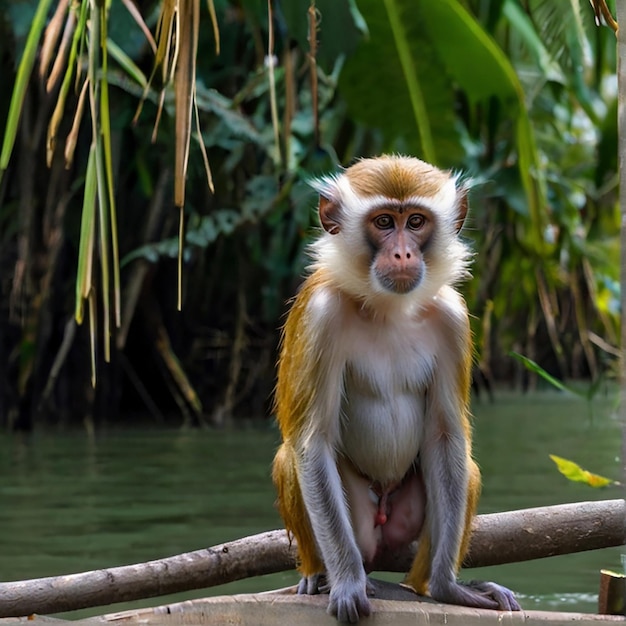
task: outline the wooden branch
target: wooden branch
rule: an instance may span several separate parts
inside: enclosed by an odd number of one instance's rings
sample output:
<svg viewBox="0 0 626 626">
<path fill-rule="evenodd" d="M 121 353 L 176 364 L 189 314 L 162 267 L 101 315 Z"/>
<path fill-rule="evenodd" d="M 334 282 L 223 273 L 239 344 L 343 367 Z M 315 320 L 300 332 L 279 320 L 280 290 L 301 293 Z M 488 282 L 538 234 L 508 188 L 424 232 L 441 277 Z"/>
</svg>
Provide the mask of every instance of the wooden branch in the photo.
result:
<svg viewBox="0 0 626 626">
<path fill-rule="evenodd" d="M 293 569 L 295 562 L 295 550 L 284 530 L 274 530 L 213 547 L 149 562 L 82 573 L 22 581 L 0 583 L 0 618 L 67 611 L 209 587 L 241 579 Z M 626 544 L 626 504 L 623 499 L 607 501 L 578 503 L 477 516 L 469 554 L 464 566 L 473 567 L 506 563 Z M 407 571 L 414 552 L 409 550 L 404 557 L 389 561 L 388 571 Z"/>
<path fill-rule="evenodd" d="M 274 530 L 209 548 L 142 563 L 74 574 L 21 581 L 0 583 L 0 617 L 10 617 L 66 611 L 169 594 L 187 590 L 203 588 L 249 577 L 288 570 L 294 566 L 295 550 L 291 548 L 284 530 Z"/>
<path fill-rule="evenodd" d="M 623 499 L 582 502 L 476 516 L 469 551 L 463 563 L 464 568 L 488 566 L 530 560 L 622 545 L 626 544 L 626 504 Z M 413 551 L 383 564 L 385 570 L 392 571 L 408 571 L 414 555 Z"/>
<path fill-rule="evenodd" d="M 621 499 L 575 503 L 478 516 L 476 521 L 469 552 L 464 563 L 465 567 L 476 567 L 522 561 L 598 549 L 626 544 L 626 502 Z"/>
</svg>

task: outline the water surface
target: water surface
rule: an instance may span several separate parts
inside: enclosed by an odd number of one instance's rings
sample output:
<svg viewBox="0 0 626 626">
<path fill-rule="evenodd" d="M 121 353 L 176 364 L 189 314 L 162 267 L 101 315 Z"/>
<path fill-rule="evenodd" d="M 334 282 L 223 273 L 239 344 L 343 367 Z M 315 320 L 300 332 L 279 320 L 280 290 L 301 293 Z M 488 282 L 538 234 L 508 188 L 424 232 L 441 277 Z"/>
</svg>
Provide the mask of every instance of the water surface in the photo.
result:
<svg viewBox="0 0 626 626">
<path fill-rule="evenodd" d="M 0 437 L 0 580 L 5 581 L 72 573 L 139 562 L 203 548 L 282 526 L 273 505 L 274 493 L 270 478 L 271 459 L 278 444 L 278 433 L 271 425 L 234 431 L 187 431 L 150 428 L 103 431 L 93 441 L 82 432 L 36 434 L 30 437 Z M 592 419 L 585 401 L 547 391 L 526 396 L 499 393 L 495 404 L 475 403 L 475 454 L 483 473 L 483 492 L 479 512 L 491 512 L 578 501 L 622 497 L 618 490 L 597 490 L 567 481 L 556 470 L 548 453 L 570 458 L 596 473 L 618 477 L 621 431 L 612 394 L 595 401 Z M 600 568 L 620 569 L 620 556 L 626 549 L 611 549 L 463 572 L 465 578 L 493 579 L 517 591 L 525 608 L 595 612 Z M 67 619 L 215 594 L 258 591 L 290 585 L 298 579 L 293 571 L 182 594 L 64 614 Z"/>
</svg>

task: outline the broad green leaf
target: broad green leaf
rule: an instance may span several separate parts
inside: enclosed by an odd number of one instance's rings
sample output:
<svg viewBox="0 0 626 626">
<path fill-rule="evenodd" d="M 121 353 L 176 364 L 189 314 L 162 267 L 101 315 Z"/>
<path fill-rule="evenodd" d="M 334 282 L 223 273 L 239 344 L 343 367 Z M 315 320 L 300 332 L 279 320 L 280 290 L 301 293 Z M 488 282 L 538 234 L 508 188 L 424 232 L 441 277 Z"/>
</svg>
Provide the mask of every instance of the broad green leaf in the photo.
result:
<svg viewBox="0 0 626 626">
<path fill-rule="evenodd" d="M 490 36 L 458 0 L 440 0 L 429 2 L 422 0 L 420 4 L 429 38 L 446 67 L 447 72 L 463 89 L 471 101 L 475 103 L 490 97 L 497 97 L 511 107 L 510 115 L 515 118 L 524 106 L 524 94 L 514 69 L 504 53 Z"/>
<path fill-rule="evenodd" d="M 421 2 L 422 10 L 429 37 L 445 65 L 446 70 L 464 91 L 472 102 L 476 103 L 492 97 L 498 98 L 506 109 L 507 115 L 515 123 L 519 172 L 525 192 L 532 223 L 532 238 L 526 243 L 536 249 L 543 249 L 544 211 L 546 194 L 539 164 L 539 157 L 535 142 L 534 132 L 528 116 L 524 92 L 513 66 L 500 47 L 458 0 L 437 0 L 437 2 Z"/>
<path fill-rule="evenodd" d="M 340 77 L 339 90 L 348 103 L 350 115 L 372 127 L 381 129 L 390 140 L 384 149 L 409 152 L 439 165 L 448 166 L 458 163 L 461 153 L 459 139 L 455 126 L 453 89 L 445 69 L 429 36 L 425 20 L 425 8 L 428 2 L 409 0 L 364 0 L 358 3 L 369 29 L 369 38 L 361 43 L 355 53 L 348 59 Z"/>
<path fill-rule="evenodd" d="M 550 454 L 550 457 L 557 466 L 558 469 L 565 477 L 574 482 L 581 482 L 595 488 L 604 487 L 616 483 L 613 480 L 590 472 L 582 468 L 574 462 L 555 455 Z"/>
<path fill-rule="evenodd" d="M 388 144 L 385 149 L 406 150 L 437 164 L 447 166 L 458 164 L 461 152 L 454 114 L 454 89 L 462 89 L 471 103 L 483 102 L 491 98 L 499 99 L 505 117 L 515 129 L 518 168 L 531 220 L 527 243 L 528 248 L 541 251 L 544 247 L 544 211 L 546 192 L 532 125 L 529 120 L 523 89 L 510 61 L 492 38 L 458 0 L 383 0 L 364 0 L 358 4 L 370 29 L 370 39 L 361 43 L 356 53 L 348 59 L 340 79 L 340 91 L 347 100 L 350 112 L 354 117 L 396 139 Z"/>
<path fill-rule="evenodd" d="M 437 161 L 434 140 L 424 97 L 424 91 L 417 76 L 417 70 L 414 58 L 411 52 L 410 42 L 400 10 L 399 3 L 395 0 L 384 0 L 390 25 L 395 43 L 406 86 L 408 90 L 411 106 L 416 122 L 425 160 L 435 163 Z"/>
</svg>

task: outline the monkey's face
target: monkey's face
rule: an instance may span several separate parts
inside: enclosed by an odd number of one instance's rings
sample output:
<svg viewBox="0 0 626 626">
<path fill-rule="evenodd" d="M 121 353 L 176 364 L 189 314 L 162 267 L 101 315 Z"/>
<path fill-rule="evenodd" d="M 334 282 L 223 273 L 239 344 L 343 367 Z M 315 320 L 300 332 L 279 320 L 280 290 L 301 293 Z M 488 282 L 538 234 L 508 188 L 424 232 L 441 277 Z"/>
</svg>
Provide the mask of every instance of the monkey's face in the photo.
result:
<svg viewBox="0 0 626 626">
<path fill-rule="evenodd" d="M 425 274 L 424 252 L 432 238 L 434 229 L 434 221 L 429 211 L 422 208 L 392 203 L 388 205 L 377 208 L 368 213 L 365 218 L 365 236 L 371 252 L 370 272 L 373 279 L 382 289 L 390 293 L 403 294 L 409 293 L 419 286 Z"/>
<path fill-rule="evenodd" d="M 350 294 L 358 301 L 377 301 L 378 305 L 420 307 L 432 301 L 442 287 L 466 276 L 470 255 L 469 249 L 458 236 L 467 212 L 467 191 L 455 176 L 414 158 L 385 156 L 362 160 L 341 174 L 324 177 L 312 183 L 320 194 L 319 207 L 320 222 L 325 232 L 311 247 L 315 259 L 314 268 L 324 268 L 336 288 Z"/>
</svg>

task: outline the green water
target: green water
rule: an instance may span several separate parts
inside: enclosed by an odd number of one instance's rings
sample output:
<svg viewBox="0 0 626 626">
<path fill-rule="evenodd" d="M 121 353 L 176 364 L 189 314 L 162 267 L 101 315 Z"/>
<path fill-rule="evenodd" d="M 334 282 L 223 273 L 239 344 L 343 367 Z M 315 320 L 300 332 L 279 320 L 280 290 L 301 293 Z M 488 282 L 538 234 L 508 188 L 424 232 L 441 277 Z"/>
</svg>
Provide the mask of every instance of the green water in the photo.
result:
<svg viewBox="0 0 626 626">
<path fill-rule="evenodd" d="M 281 526 L 273 506 L 274 494 L 270 479 L 270 464 L 279 439 L 276 431 L 269 427 L 232 432 L 159 430 L 155 429 L 101 431 L 93 441 L 82 432 L 0 437 L 0 580 L 5 581 L 71 573 L 138 562 L 191 551 Z M 547 456 L 551 453 L 572 459 L 596 473 L 618 477 L 621 431 L 612 396 L 595 402 L 593 419 L 585 402 L 549 392 L 522 397 L 500 393 L 495 404 L 475 403 L 475 455 L 482 469 L 484 482 L 480 512 L 492 512 L 576 501 L 622 497 L 618 490 L 596 490 L 564 480 Z M 594 612 L 596 604 L 600 568 L 620 569 L 621 548 L 603 550 L 465 572 L 464 577 L 493 579 L 516 590 L 524 608 Z M 293 571 L 184 594 L 64 614 L 67 619 L 215 594 L 258 591 L 290 585 L 298 579 Z"/>
</svg>

